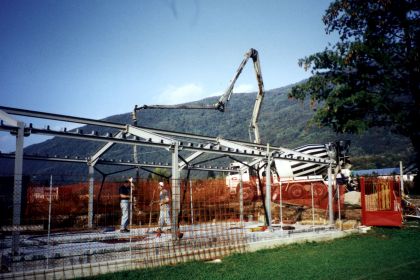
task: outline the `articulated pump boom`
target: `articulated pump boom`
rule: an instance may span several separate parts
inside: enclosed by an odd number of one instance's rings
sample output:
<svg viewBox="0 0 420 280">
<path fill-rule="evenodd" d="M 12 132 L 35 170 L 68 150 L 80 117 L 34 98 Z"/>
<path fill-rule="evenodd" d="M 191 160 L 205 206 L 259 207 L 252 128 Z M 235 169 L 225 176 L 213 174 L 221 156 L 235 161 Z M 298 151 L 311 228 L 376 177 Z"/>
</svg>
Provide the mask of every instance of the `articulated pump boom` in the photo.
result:
<svg viewBox="0 0 420 280">
<path fill-rule="evenodd" d="M 245 53 L 243 59 L 235 73 L 223 95 L 219 98 L 217 102 L 213 104 L 191 104 L 169 105 L 147 105 L 139 106 L 135 105 L 132 115 L 134 125 L 137 126 L 137 111 L 144 109 L 204 109 L 217 110 L 221 112 L 225 111 L 232 94 L 234 86 L 249 59 L 253 59 L 254 69 L 258 85 L 258 90 L 249 126 L 249 130 L 250 142 L 261 144 L 261 140 L 259 131 L 258 122 L 261 107 L 264 97 L 264 87 L 259 57 L 258 51 L 252 48 Z M 326 170 L 325 166 L 320 166 L 316 164 L 302 163 L 294 164 L 283 162 L 277 160 L 276 163 L 277 171 L 277 175 L 284 177 L 305 176 L 310 175 L 323 175 Z M 349 143 L 340 142 L 323 145 L 309 145 L 285 152 L 295 154 L 301 156 L 306 154 L 324 158 L 328 158 L 332 160 L 336 160 L 339 166 L 344 164 L 340 160 L 336 159 L 337 149 L 346 143 L 348 149 Z M 234 148 L 238 148 L 229 142 L 227 147 Z M 198 157 L 202 153 L 198 152 L 192 156 L 194 158 Z M 247 165 L 240 165 L 245 169 Z M 283 153 L 286 150 L 282 147 Z M 338 168 L 335 173 L 338 173 Z"/>
<path fill-rule="evenodd" d="M 305 158 L 312 158 L 314 162 L 294 162 L 283 159 L 275 159 L 270 169 L 273 179 L 273 186 L 277 186 L 278 191 L 293 199 L 306 199 L 309 195 L 309 190 L 313 189 L 316 197 L 321 198 L 327 193 L 327 186 L 322 177 L 327 172 L 327 166 L 318 164 L 316 161 L 322 159 L 333 161 L 337 163 L 335 170 L 335 174 L 339 173 L 340 168 L 345 166 L 347 162 L 349 141 L 341 141 L 334 143 L 329 143 L 325 145 L 306 145 L 293 150 L 278 147 L 276 148 L 279 152 L 293 156 Z M 232 94 L 234 86 L 243 69 L 250 58 L 253 60 L 255 75 L 258 83 L 258 90 L 249 126 L 249 130 L 250 142 L 261 144 L 258 122 L 260 111 L 264 96 L 264 88 L 258 51 L 252 48 L 246 52 L 243 59 L 223 95 L 213 104 L 150 105 L 144 105 L 140 107 L 136 105 L 132 113 L 134 125 L 137 123 L 137 111 L 144 109 L 204 109 L 217 110 L 221 112 L 225 111 Z M 235 162 L 231 164 L 232 171 L 226 178 L 226 186 L 235 194 L 241 180 L 244 184 L 243 190 L 245 195 L 244 199 L 252 200 L 258 197 L 257 193 L 262 194 L 262 189 L 259 182 L 261 177 L 265 176 L 262 172 L 266 165 L 262 159 L 256 159 L 249 163 L 243 162 Z M 209 143 L 209 145 L 219 145 L 237 150 L 245 150 L 255 149 L 249 146 L 231 142 L 219 138 L 216 143 Z M 191 161 L 202 155 L 203 151 L 197 151 L 189 156 L 187 162 Z M 180 169 L 184 168 L 188 163 L 180 163 Z M 274 193 L 273 197 L 273 201 L 277 200 L 278 194 Z"/>
<path fill-rule="evenodd" d="M 252 48 L 247 52 L 245 53 L 244 57 L 235 74 L 231 80 L 228 87 L 216 103 L 212 104 L 192 104 L 170 105 L 144 105 L 139 107 L 136 104 L 132 114 L 133 121 L 136 126 L 137 120 L 137 111 L 144 109 L 204 109 L 217 110 L 221 112 L 224 112 L 231 97 L 233 90 L 235 84 L 243 69 L 250 58 L 253 60 L 254 68 L 258 85 L 258 92 L 254 106 L 253 112 L 249 127 L 250 141 L 259 144 L 261 142 L 258 125 L 258 120 L 261 106 L 264 96 L 264 88 L 258 52 L 258 51 Z"/>
</svg>

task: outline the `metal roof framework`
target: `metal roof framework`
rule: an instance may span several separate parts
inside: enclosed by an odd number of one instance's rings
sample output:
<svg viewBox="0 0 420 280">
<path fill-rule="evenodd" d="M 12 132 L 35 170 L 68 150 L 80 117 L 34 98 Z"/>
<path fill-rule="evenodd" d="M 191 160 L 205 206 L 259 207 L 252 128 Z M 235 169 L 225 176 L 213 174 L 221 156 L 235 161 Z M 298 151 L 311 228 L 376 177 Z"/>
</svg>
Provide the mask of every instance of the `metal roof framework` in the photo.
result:
<svg viewBox="0 0 420 280">
<path fill-rule="evenodd" d="M 231 171 L 229 167 L 201 166 L 192 162 L 203 154 L 214 154 L 219 157 L 227 156 L 234 160 L 241 161 L 237 158 L 250 158 L 257 162 L 266 162 L 267 174 L 269 174 L 271 162 L 275 159 L 307 163 L 313 163 L 331 166 L 336 163 L 332 160 L 320 158 L 281 147 L 273 147 L 265 145 L 242 141 L 223 139 L 219 137 L 212 137 L 130 125 L 65 115 L 0 106 L 0 130 L 7 131 L 16 136 L 16 151 L 13 155 L 0 153 L 1 158 L 14 158 L 15 168 L 14 205 L 19 205 L 18 201 L 20 201 L 23 160 L 40 160 L 79 163 L 87 164 L 89 171 L 89 192 L 88 227 L 93 227 L 93 202 L 94 168 L 96 164 L 121 165 L 141 168 L 150 167 L 172 168 L 172 203 L 173 213 L 172 220 L 173 232 L 176 232 L 178 220 L 177 214 L 180 209 L 180 171 L 184 168 L 194 170 Z M 105 144 L 92 155 L 83 159 L 64 156 L 48 156 L 24 155 L 23 150 L 24 137 L 34 134 L 101 142 Z M 152 147 L 168 150 L 171 154 L 171 164 L 137 162 L 136 158 L 131 162 L 108 160 L 100 158 L 116 143 L 137 146 Z M 15 115 L 38 119 L 59 121 L 117 129 L 119 133 L 100 135 L 96 131 L 86 134 L 80 129 L 68 131 L 65 127 L 62 131 L 53 130 L 48 124 L 45 128 L 36 128 L 32 124 L 26 125 L 21 121 L 16 120 L 9 115 Z M 20 208 L 13 211 L 13 225 L 20 225 Z M 180 150 L 192 152 L 189 156 L 185 158 L 179 155 Z M 267 178 L 267 197 L 268 191 L 272 186 L 268 175 Z M 191 139 L 200 143 L 187 142 L 183 139 Z M 271 209 L 269 198 L 267 208 Z"/>
<path fill-rule="evenodd" d="M 44 128 L 37 128 L 30 124 L 24 128 L 25 135 L 36 134 L 76 139 L 90 141 L 96 141 L 106 143 L 98 152 L 87 158 L 87 163 L 93 165 L 100 161 L 100 157 L 115 143 L 169 149 L 178 141 L 181 150 L 205 153 L 257 158 L 267 158 L 266 145 L 252 143 L 243 141 L 224 139 L 217 137 L 212 137 L 172 131 L 122 124 L 99 120 L 34 111 L 0 106 L 0 112 L 9 114 L 42 119 L 50 119 L 56 121 L 60 121 L 105 127 L 119 129 L 119 133 L 115 135 L 110 134 L 100 135 L 95 131 L 89 133 L 85 133 L 81 130 L 69 131 L 65 128 L 60 131 L 54 130 L 47 126 Z M 334 161 L 320 158 L 281 147 L 270 146 L 269 149 L 274 158 L 297 162 L 305 162 L 316 163 L 322 165 L 334 164 Z M 16 134 L 18 127 L 14 124 L 10 125 L 2 115 L 0 115 L 0 130 L 10 131 L 12 134 Z M 188 138 L 203 142 L 195 145 L 193 142 L 186 142 L 176 138 Z M 214 171 L 223 171 L 230 170 L 229 168 L 214 168 Z M 58 156 L 50 157 L 47 156 L 42 159 L 49 160 L 47 159 L 55 160 Z M 195 166 L 189 162 L 187 167 L 194 168 Z M 155 164 L 156 167 L 168 167 L 165 165 Z M 67 159 L 66 156 L 60 158 L 64 163 Z M 108 164 L 112 164 L 110 160 L 103 160 Z M 136 163 L 132 161 L 131 165 L 136 167 Z M 125 165 L 130 165 L 130 162 L 126 162 Z M 0 156 L 6 157 L 4 153 Z M 71 163 L 75 161 L 68 159 Z M 194 159 L 200 156 L 196 155 Z"/>
</svg>

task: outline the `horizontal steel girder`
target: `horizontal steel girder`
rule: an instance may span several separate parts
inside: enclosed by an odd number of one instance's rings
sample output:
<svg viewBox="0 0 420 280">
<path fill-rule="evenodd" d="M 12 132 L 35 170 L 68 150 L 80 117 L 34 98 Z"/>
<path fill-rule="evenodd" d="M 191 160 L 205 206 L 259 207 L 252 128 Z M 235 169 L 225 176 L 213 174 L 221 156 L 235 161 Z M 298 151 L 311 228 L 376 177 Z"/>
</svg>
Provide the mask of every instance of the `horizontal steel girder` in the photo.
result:
<svg viewBox="0 0 420 280">
<path fill-rule="evenodd" d="M 150 162 L 136 163 L 128 161 L 99 159 L 96 163 L 98 165 L 128 166 L 134 167 L 165 168 L 171 169 L 173 165 L 158 163 Z M 51 161 L 56 162 L 61 162 L 83 164 L 88 164 L 88 158 L 81 159 L 77 157 L 73 158 L 67 157 L 49 156 L 29 155 L 25 155 L 22 157 L 26 160 Z M 224 167 L 220 167 L 208 165 L 189 165 L 187 169 L 205 171 L 228 172 L 232 171 L 232 169 Z M 0 153 L 0 158 L 9 159 L 14 159 L 16 155 L 7 153 Z"/>
<path fill-rule="evenodd" d="M 198 144 L 179 142 L 179 149 L 195 152 L 213 153 L 218 154 L 247 157 L 262 158 L 266 158 L 265 145 L 263 145 L 242 141 L 230 140 L 184 133 L 138 127 L 134 127 L 153 134 L 157 134 L 187 138 L 199 139 L 208 142 L 203 144 Z M 31 133 L 52 136 L 72 138 L 81 140 L 100 141 L 108 143 L 116 143 L 170 149 L 173 144 L 168 144 L 167 141 L 154 142 L 152 138 L 144 140 L 133 139 L 129 139 L 125 137 L 119 138 L 113 137 L 112 135 L 100 136 L 96 133 L 88 134 L 83 134 L 79 129 L 75 132 L 63 131 L 57 131 L 49 129 L 42 129 L 30 127 L 25 128 L 26 134 Z M 76 117 L 33 111 L 0 106 L 0 109 L 9 114 L 12 114 L 47 119 L 88 124 L 120 129 L 126 131 L 127 125 Z M 278 159 L 296 162 L 304 162 L 315 163 L 322 165 L 334 164 L 334 160 L 319 158 L 280 147 L 271 147 L 273 159 Z M 12 132 L 16 127 L 5 125 L 2 121 L 0 124 L 0 130 L 8 130 Z M 226 149 L 218 145 L 220 140 L 230 143 Z M 210 140 L 214 145 L 207 146 Z M 243 148 L 229 148 L 237 146 Z"/>
<path fill-rule="evenodd" d="M 0 106 L 0 110 L 2 110 L 10 114 L 43 119 L 49 119 L 58 121 L 62 121 L 76 123 L 93 125 L 124 130 L 126 129 L 126 124 L 115 123 L 101 120 L 97 120 L 57 114 L 35 111 L 23 109 Z M 163 135 L 170 136 L 179 137 L 183 137 L 205 141 L 217 142 L 217 137 L 213 137 L 194 134 L 188 133 L 183 133 L 172 131 L 137 126 L 135 126 L 139 128 L 146 129 L 151 132 Z M 254 147 L 264 148 L 267 146 L 260 144 L 252 143 L 244 141 L 225 139 L 235 143 L 244 144 Z M 272 149 L 274 150 L 277 148 L 273 147 Z"/>
</svg>

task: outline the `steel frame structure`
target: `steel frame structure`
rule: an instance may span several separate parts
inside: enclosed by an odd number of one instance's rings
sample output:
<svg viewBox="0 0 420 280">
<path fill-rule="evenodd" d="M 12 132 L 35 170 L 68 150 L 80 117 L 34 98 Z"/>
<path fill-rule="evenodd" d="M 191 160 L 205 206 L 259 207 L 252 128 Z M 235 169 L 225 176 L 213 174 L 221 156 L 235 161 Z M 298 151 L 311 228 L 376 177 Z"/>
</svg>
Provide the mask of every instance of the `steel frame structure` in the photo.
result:
<svg viewBox="0 0 420 280">
<path fill-rule="evenodd" d="M 271 163 L 274 159 L 317 164 L 329 166 L 329 182 L 328 187 L 330 194 L 330 223 L 333 223 L 332 208 L 332 200 L 331 167 L 336 164 L 333 160 L 323 159 L 284 148 L 242 141 L 223 139 L 219 137 L 212 137 L 143 127 L 78 117 L 0 106 L 0 130 L 7 131 L 16 136 L 16 152 L 12 154 L 0 153 L 0 158 L 14 158 L 15 165 L 14 174 L 15 178 L 14 197 L 13 226 L 20 226 L 20 213 L 21 185 L 23 165 L 23 160 L 40 160 L 79 163 L 87 164 L 89 172 L 89 195 L 88 226 L 93 228 L 93 202 L 94 168 L 96 164 L 119 165 L 143 168 L 150 167 L 172 168 L 172 209 L 179 210 L 180 206 L 179 194 L 180 190 L 180 170 L 184 168 L 191 170 L 210 170 L 218 172 L 232 171 L 228 167 L 202 166 L 191 162 L 203 154 L 215 154 L 220 156 L 252 158 L 255 162 L 262 161 L 266 162 L 267 174 L 269 174 Z M 65 156 L 59 157 L 24 155 L 23 151 L 24 137 L 32 134 L 36 134 L 100 142 L 105 143 L 99 150 L 89 157 L 82 159 Z M 137 162 L 137 160 L 125 162 L 101 159 L 102 157 L 115 143 L 164 149 L 171 153 L 172 164 Z M 109 134 L 101 135 L 95 131 L 85 135 L 82 130 L 68 131 L 65 127 L 62 131 L 52 130 L 49 125 L 45 128 L 35 128 L 32 123 L 28 125 L 15 119 L 11 115 L 21 116 L 39 119 L 59 121 L 117 129 L 118 133 L 114 135 Z M 172 211 L 172 224 L 174 236 L 178 227 L 178 211 Z M 193 152 L 185 159 L 178 154 L 180 150 Z M 270 193 L 271 181 L 267 175 L 267 193 Z M 17 232 L 14 247 L 17 251 L 19 238 Z M 271 201 L 267 199 L 266 204 L 267 210 L 271 208 Z M 200 143 L 186 142 L 182 139 L 191 139 Z M 267 223 L 271 224 L 269 216 Z"/>
</svg>

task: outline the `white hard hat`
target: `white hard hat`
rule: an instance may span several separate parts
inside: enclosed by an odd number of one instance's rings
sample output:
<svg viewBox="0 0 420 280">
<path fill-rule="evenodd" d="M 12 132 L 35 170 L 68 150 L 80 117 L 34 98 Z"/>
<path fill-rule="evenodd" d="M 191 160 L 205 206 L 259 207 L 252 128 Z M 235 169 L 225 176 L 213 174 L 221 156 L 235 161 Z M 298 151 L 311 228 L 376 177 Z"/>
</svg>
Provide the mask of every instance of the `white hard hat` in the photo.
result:
<svg viewBox="0 0 420 280">
<path fill-rule="evenodd" d="M 159 182 L 159 186 L 162 186 L 163 188 L 164 184 L 163 182 Z"/>
</svg>

